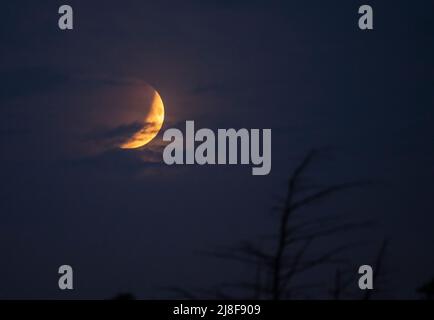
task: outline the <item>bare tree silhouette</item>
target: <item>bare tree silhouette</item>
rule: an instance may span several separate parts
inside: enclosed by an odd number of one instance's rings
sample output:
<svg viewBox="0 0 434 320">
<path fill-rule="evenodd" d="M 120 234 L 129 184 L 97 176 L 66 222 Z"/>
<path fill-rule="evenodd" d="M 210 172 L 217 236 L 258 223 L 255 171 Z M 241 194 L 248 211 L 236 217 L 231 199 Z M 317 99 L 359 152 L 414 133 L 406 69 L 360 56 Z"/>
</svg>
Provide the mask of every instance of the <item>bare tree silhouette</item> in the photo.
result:
<svg viewBox="0 0 434 320">
<path fill-rule="evenodd" d="M 304 183 L 304 175 L 317 155 L 317 150 L 310 151 L 295 169 L 288 180 L 286 194 L 280 205 L 274 208 L 278 215 L 277 232 L 265 238 L 267 244 L 260 244 L 256 242 L 246 241 L 237 246 L 204 253 L 217 258 L 233 260 L 244 263 L 252 267 L 255 275 L 252 281 L 221 284 L 210 290 L 197 290 L 193 293 L 185 289 L 169 288 L 174 292 L 189 298 L 206 295 L 211 297 L 227 299 L 236 298 L 266 299 L 277 300 L 295 298 L 299 292 L 306 294 L 311 290 L 327 287 L 326 283 L 316 283 L 300 284 L 292 283 L 295 277 L 313 269 L 326 266 L 336 267 L 334 283 L 329 291 L 330 297 L 334 299 L 339 299 L 348 295 L 348 287 L 352 284 L 357 284 L 357 273 L 341 254 L 362 244 L 355 242 L 347 242 L 342 245 L 338 245 L 320 253 L 314 253 L 312 249 L 319 244 L 321 239 L 357 229 L 372 226 L 372 222 L 368 221 L 342 223 L 340 217 L 329 217 L 315 218 L 300 222 L 294 218 L 297 212 L 318 202 L 345 190 L 366 185 L 370 182 L 356 182 L 337 184 L 327 186 L 311 185 Z M 384 243 L 376 260 L 375 268 L 380 269 L 385 250 L 386 243 Z M 370 299 L 372 294 L 367 291 L 361 299 Z M 242 296 L 233 296 L 234 290 L 242 290 Z"/>
</svg>

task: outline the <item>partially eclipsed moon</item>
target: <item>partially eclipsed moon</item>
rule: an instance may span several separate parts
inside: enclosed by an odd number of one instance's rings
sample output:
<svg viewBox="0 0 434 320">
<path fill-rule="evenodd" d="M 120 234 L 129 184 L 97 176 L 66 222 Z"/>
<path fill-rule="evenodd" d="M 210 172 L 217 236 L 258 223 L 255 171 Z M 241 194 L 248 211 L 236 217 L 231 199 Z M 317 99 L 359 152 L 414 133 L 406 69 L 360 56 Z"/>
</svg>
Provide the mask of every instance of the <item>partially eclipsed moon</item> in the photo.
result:
<svg viewBox="0 0 434 320">
<path fill-rule="evenodd" d="M 120 148 L 125 149 L 132 149 L 141 147 L 145 145 L 155 138 L 162 126 L 164 121 L 164 106 L 161 98 L 157 91 L 154 90 L 154 94 L 152 100 L 150 109 L 144 121 L 144 127 L 137 132 L 130 138 L 125 142 L 120 145 Z"/>
</svg>

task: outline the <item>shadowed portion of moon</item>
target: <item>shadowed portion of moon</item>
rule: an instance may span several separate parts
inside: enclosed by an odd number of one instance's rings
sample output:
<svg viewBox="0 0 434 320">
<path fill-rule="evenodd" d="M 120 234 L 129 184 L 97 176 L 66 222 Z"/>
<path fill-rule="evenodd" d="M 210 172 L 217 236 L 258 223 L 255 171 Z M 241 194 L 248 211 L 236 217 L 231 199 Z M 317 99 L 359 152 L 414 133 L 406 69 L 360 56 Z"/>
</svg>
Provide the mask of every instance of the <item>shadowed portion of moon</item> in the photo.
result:
<svg viewBox="0 0 434 320">
<path fill-rule="evenodd" d="M 144 120 L 143 127 L 131 137 L 121 144 L 119 148 L 126 149 L 135 149 L 143 146 L 153 140 L 160 130 L 163 124 L 164 120 L 164 106 L 161 98 L 157 91 L 154 90 L 150 108 L 149 111 Z"/>
</svg>

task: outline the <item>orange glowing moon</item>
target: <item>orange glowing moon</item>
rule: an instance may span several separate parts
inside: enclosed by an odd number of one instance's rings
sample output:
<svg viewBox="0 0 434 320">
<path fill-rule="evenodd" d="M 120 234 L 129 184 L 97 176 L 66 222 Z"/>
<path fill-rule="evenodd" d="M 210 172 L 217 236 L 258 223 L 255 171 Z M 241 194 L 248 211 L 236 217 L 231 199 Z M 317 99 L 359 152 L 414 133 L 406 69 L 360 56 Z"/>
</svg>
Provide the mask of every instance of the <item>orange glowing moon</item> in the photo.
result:
<svg viewBox="0 0 434 320">
<path fill-rule="evenodd" d="M 154 90 L 154 96 L 153 96 L 149 112 L 148 113 L 144 120 L 144 127 L 137 132 L 130 138 L 119 146 L 124 149 L 133 149 L 141 147 L 153 140 L 160 130 L 163 124 L 164 120 L 164 106 L 161 98 L 157 91 Z"/>
</svg>

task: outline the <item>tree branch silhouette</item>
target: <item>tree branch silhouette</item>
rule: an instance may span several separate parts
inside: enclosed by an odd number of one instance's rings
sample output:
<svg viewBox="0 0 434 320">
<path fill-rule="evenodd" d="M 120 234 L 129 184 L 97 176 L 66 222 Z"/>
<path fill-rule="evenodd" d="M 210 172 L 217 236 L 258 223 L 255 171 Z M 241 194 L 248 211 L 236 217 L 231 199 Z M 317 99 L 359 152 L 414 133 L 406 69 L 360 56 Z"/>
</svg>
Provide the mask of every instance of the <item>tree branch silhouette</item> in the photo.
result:
<svg viewBox="0 0 434 320">
<path fill-rule="evenodd" d="M 340 223 L 338 217 L 323 217 L 294 224 L 294 213 L 303 208 L 307 208 L 336 194 L 352 188 L 366 186 L 369 182 L 355 182 L 336 184 L 329 186 L 310 185 L 307 189 L 303 183 L 304 177 L 317 155 L 317 151 L 311 150 L 302 160 L 289 177 L 285 195 L 282 199 L 283 204 L 273 207 L 278 214 L 277 232 L 262 239 L 266 244 L 248 241 L 242 242 L 239 246 L 229 247 L 218 250 L 201 252 L 206 255 L 221 259 L 236 261 L 252 267 L 255 275 L 253 281 L 241 281 L 233 284 L 229 283 L 219 286 L 220 294 L 227 289 L 241 288 L 249 298 L 278 300 L 291 298 L 293 294 L 309 288 L 317 288 L 324 285 L 315 284 L 303 285 L 297 284 L 291 285 L 295 276 L 322 266 L 338 266 L 335 277 L 334 287 L 329 292 L 333 298 L 341 298 L 350 282 L 344 279 L 344 273 L 339 266 L 347 262 L 341 255 L 361 244 L 347 241 L 344 245 L 333 247 L 320 254 L 312 252 L 319 239 L 335 236 L 338 234 L 372 226 L 372 222 L 366 221 Z"/>
</svg>

